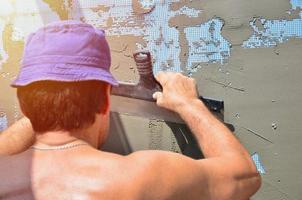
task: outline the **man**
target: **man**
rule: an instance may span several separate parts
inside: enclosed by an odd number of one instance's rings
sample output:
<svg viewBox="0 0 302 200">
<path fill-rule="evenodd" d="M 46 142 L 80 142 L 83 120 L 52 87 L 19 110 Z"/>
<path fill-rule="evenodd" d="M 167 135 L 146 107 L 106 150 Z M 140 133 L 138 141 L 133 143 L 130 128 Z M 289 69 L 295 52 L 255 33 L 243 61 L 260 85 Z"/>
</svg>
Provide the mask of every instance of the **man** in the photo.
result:
<svg viewBox="0 0 302 200">
<path fill-rule="evenodd" d="M 17 93 L 21 109 L 26 117 L 5 132 L 4 137 L 9 145 L 18 144 L 18 139 L 9 140 L 12 133 L 25 132 L 14 137 L 35 138 L 35 141 L 31 139 L 22 139 L 20 143 L 29 144 L 35 142 L 31 148 L 14 156 L 2 158 L 0 170 L 0 197 L 4 198 L 65 199 L 121 199 L 130 200 L 153 199 L 192 200 L 196 199 L 227 200 L 246 200 L 258 190 L 261 180 L 254 164 L 246 150 L 225 126 L 214 117 L 197 97 L 195 81 L 178 73 L 159 73 L 156 78 L 163 87 L 163 92 L 155 92 L 154 97 L 157 101 L 158 106 L 177 112 L 185 121 L 194 133 L 205 156 L 203 160 L 195 160 L 176 153 L 159 151 L 141 151 L 125 156 L 104 152 L 96 149 L 106 140 L 108 130 L 109 118 L 109 98 L 111 85 L 117 85 L 116 81 L 110 73 L 110 53 L 103 31 L 97 30 L 89 25 L 73 21 L 66 21 L 48 25 L 30 36 L 26 44 L 22 66 L 18 78 L 12 85 L 17 88 Z"/>
</svg>

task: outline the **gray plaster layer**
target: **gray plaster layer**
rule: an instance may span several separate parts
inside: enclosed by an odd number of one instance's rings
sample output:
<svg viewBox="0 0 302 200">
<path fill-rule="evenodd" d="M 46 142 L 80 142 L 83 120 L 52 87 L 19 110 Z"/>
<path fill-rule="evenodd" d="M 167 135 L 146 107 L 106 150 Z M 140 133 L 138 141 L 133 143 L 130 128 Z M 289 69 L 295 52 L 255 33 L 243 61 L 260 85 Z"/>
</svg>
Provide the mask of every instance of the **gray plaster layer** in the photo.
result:
<svg viewBox="0 0 302 200">
<path fill-rule="evenodd" d="M 302 40 L 292 40 L 287 43 L 279 46 L 274 49 L 246 49 L 234 48 L 232 57 L 228 65 L 229 74 L 226 78 L 227 82 L 237 87 L 242 87 L 246 90 L 242 92 L 226 88 L 226 119 L 237 125 L 237 135 L 247 148 L 252 152 L 258 152 L 261 156 L 262 160 L 267 172 L 263 177 L 264 183 L 261 191 L 256 195 L 255 199 L 301 199 L 302 193 L 300 189 L 302 184 L 302 170 L 300 166 L 302 165 L 302 148 L 301 144 L 302 140 L 302 125 L 299 121 L 302 111 L 301 105 L 302 99 L 301 81 L 302 69 L 301 56 Z M 243 68 L 236 68 L 239 64 Z M 268 188 L 275 188 L 269 192 Z M 277 127 L 271 127 L 274 123 Z M 256 136 L 255 133 L 264 137 Z M 273 196 L 278 195 L 274 198 L 270 198 Z"/>
<path fill-rule="evenodd" d="M 201 21 L 205 22 L 215 17 L 219 17 L 225 21 L 225 27 L 223 30 L 223 36 L 227 38 L 234 46 L 239 45 L 250 36 L 251 30 L 248 24 L 254 17 L 258 17 L 260 16 L 269 19 L 282 18 L 286 18 L 290 17 L 286 13 L 291 7 L 289 1 L 283 0 L 255 0 L 251 1 L 233 0 L 214 0 L 192 1 L 189 2 L 185 0 L 179 2 L 174 4 L 174 8 L 175 10 L 179 8 L 185 4 L 192 7 L 197 8 L 203 9 L 205 12 L 202 13 Z"/>
</svg>

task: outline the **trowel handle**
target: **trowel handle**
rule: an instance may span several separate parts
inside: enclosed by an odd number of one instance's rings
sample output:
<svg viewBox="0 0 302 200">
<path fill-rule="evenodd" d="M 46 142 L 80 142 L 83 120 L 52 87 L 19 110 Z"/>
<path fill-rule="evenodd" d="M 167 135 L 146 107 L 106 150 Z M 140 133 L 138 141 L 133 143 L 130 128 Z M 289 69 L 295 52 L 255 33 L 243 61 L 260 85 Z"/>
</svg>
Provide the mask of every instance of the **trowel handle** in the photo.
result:
<svg viewBox="0 0 302 200">
<path fill-rule="evenodd" d="M 138 51 L 133 54 L 133 56 L 137 66 L 137 68 L 139 75 L 140 78 L 139 79 L 138 86 L 147 89 L 151 92 L 153 93 L 157 91 L 162 89 L 161 85 L 159 84 L 155 78 L 153 73 L 152 60 L 151 55 L 149 51 Z"/>
<path fill-rule="evenodd" d="M 137 66 L 137 70 L 138 70 L 140 76 L 153 76 L 153 72 L 152 65 L 151 55 L 149 51 L 136 51 L 133 55 L 135 61 Z"/>
</svg>

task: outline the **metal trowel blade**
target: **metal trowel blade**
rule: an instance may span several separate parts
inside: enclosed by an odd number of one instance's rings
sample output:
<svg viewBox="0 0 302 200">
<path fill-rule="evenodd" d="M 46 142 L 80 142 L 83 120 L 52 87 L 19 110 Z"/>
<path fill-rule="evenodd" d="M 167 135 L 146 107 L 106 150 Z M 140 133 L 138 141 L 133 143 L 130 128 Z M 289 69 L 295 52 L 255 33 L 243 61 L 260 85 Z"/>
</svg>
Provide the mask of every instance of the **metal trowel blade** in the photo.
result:
<svg viewBox="0 0 302 200">
<path fill-rule="evenodd" d="M 110 98 L 110 111 L 126 115 L 144 117 L 142 118 L 152 119 L 156 119 L 165 121 L 169 122 L 180 123 L 185 123 L 177 113 L 168 110 L 157 106 L 156 102 L 145 100 L 138 99 L 115 95 L 111 95 Z"/>
</svg>

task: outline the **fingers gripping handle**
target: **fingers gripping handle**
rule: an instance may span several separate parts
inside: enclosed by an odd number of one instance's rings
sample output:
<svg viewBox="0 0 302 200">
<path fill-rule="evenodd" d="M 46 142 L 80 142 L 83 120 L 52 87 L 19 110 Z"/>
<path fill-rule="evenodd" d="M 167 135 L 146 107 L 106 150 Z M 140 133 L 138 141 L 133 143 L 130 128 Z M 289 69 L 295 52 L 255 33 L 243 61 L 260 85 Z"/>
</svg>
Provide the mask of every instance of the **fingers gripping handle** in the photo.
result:
<svg viewBox="0 0 302 200">
<path fill-rule="evenodd" d="M 161 92 L 162 88 L 155 78 L 153 74 L 152 60 L 151 55 L 149 51 L 138 51 L 133 54 L 134 59 L 136 63 L 138 72 L 140 77 L 139 78 L 139 82 L 136 84 L 122 83 L 117 87 L 112 88 L 111 94 L 121 96 L 150 101 L 155 101 L 152 95 L 156 92 Z M 223 115 L 224 104 L 223 101 L 216 100 L 207 98 L 200 96 L 199 99 L 204 102 L 204 103 L 208 108 L 210 110 L 218 115 Z M 220 118 L 223 119 L 223 117 Z"/>
<path fill-rule="evenodd" d="M 138 51 L 133 54 L 133 56 L 137 66 L 138 71 L 140 76 L 139 85 L 152 90 L 154 92 L 158 91 L 162 91 L 162 87 L 161 86 L 156 80 L 154 77 L 153 72 L 151 57 L 151 55 L 149 51 Z M 224 105 L 223 101 L 205 98 L 201 96 L 198 98 L 205 103 L 208 108 L 212 111 L 217 112 L 219 112 L 224 109 Z"/>
</svg>

